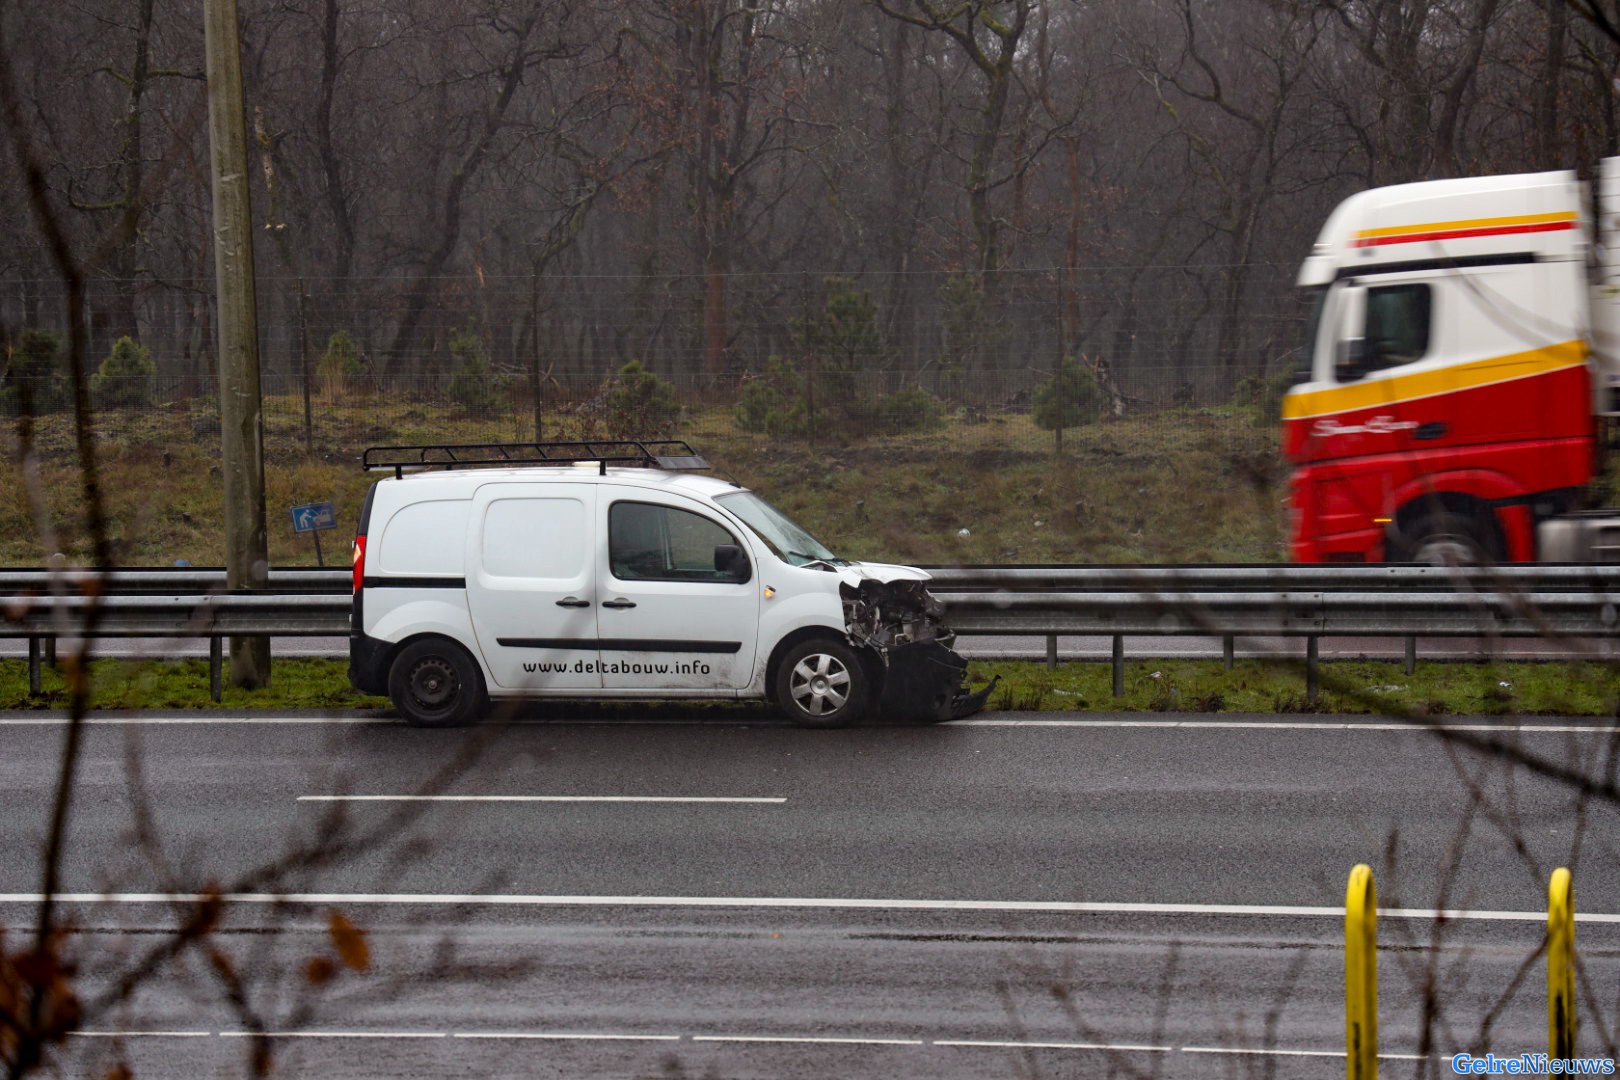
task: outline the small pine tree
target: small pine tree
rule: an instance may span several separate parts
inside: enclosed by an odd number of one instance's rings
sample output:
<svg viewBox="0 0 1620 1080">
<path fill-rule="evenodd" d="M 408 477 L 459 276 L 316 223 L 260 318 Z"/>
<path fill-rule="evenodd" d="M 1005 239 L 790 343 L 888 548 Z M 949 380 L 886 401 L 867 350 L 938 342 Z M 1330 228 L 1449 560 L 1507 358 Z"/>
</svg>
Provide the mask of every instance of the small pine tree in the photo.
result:
<svg viewBox="0 0 1620 1080">
<path fill-rule="evenodd" d="M 655 373 L 646 370 L 640 360 L 630 360 L 612 377 L 606 395 L 607 416 L 612 434 L 621 437 L 636 438 L 667 435 L 673 431 L 681 410 L 672 385 Z"/>
<path fill-rule="evenodd" d="M 24 410 L 35 415 L 65 410 L 70 406 L 71 396 L 67 376 L 58 358 L 60 340 L 55 334 L 39 329 L 30 329 L 23 332 L 16 346 L 11 350 L 5 372 L 4 385 L 0 392 L 0 409 L 9 414 Z"/>
<path fill-rule="evenodd" d="M 452 400 L 468 408 L 486 409 L 496 404 L 500 395 L 499 377 L 491 372 L 483 339 L 471 329 L 457 333 L 449 342 L 449 348 L 454 361 L 454 370 L 447 390 Z"/>
<path fill-rule="evenodd" d="M 1056 451 L 1061 455 L 1063 430 L 1090 422 L 1097 417 L 1099 401 L 1098 387 L 1093 375 L 1073 361 L 1067 360 L 1062 362 L 1052 378 L 1038 388 L 1034 397 L 1034 420 L 1039 428 L 1054 432 Z"/>
<path fill-rule="evenodd" d="M 143 408 L 150 405 L 156 366 L 151 359 L 149 349 L 128 336 L 123 336 L 116 341 L 110 353 L 102 362 L 92 380 L 92 393 L 102 408 Z"/>
</svg>

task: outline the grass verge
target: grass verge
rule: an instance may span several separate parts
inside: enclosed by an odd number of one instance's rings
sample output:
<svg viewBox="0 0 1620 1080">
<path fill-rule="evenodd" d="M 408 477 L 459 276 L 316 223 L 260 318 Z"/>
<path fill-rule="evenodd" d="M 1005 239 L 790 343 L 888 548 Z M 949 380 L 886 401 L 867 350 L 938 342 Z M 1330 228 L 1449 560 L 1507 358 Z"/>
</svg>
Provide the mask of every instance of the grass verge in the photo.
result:
<svg viewBox="0 0 1620 1080">
<path fill-rule="evenodd" d="M 987 706 L 998 711 L 1305 713 L 1371 714 L 1410 709 L 1428 715 L 1522 715 L 1615 716 L 1620 689 L 1620 674 L 1606 664 L 1578 662 L 1424 663 L 1409 677 L 1396 662 L 1334 661 L 1323 663 L 1320 701 L 1314 706 L 1307 704 L 1303 664 L 1295 661 L 1241 661 L 1228 673 L 1217 661 L 1135 661 L 1126 664 L 1125 695 L 1117 700 L 1111 693 L 1111 668 L 1107 662 L 1069 662 L 1049 670 L 1040 662 L 975 662 L 969 676 L 976 686 L 998 673 L 1003 679 Z M 199 709 L 211 707 L 207 663 L 201 660 L 159 661 L 102 660 L 91 663 L 96 709 Z M 344 659 L 291 658 L 276 660 L 271 688 L 255 691 L 226 689 L 221 707 L 232 709 L 347 709 L 388 707 L 387 699 L 357 693 L 349 686 Z M 0 709 L 61 708 L 68 704 L 60 672 L 46 668 L 41 697 L 28 695 L 26 662 L 19 660 L 0 661 Z"/>
<path fill-rule="evenodd" d="M 981 662 L 970 665 L 970 677 L 976 685 L 998 673 L 1003 680 L 986 704 L 988 709 L 1019 711 L 1103 711 L 1375 714 L 1407 710 L 1429 715 L 1505 715 L 1615 716 L 1620 675 L 1611 665 L 1587 662 L 1420 663 L 1414 675 L 1406 675 L 1400 663 L 1340 660 L 1322 663 L 1319 701 L 1307 703 L 1304 661 L 1250 661 L 1240 661 L 1228 672 L 1219 661 L 1136 661 L 1125 664 L 1124 696 L 1114 699 L 1109 662 L 1070 662 L 1049 670 L 1040 662 Z"/>
</svg>

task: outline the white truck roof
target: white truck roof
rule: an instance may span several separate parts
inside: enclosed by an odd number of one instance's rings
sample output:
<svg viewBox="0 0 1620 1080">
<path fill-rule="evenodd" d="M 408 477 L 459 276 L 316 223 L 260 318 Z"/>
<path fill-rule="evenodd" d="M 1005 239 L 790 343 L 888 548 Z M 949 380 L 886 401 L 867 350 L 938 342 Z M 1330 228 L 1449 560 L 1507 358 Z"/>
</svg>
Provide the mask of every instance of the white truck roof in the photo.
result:
<svg viewBox="0 0 1620 1080">
<path fill-rule="evenodd" d="M 1343 275 L 1393 264 L 1433 262 L 1443 264 L 1525 253 L 1539 260 L 1584 259 L 1589 241 L 1581 212 L 1581 187 L 1573 171 L 1440 180 L 1376 188 L 1346 198 L 1329 216 L 1299 274 L 1300 286 L 1323 286 Z"/>
</svg>

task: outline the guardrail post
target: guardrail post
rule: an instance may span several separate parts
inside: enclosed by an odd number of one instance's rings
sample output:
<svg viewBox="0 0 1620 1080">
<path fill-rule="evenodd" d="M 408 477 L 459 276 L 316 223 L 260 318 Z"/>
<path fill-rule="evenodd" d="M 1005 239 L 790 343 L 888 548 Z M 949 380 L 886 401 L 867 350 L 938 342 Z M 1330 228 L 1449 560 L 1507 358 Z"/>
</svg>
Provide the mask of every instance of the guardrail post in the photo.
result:
<svg viewBox="0 0 1620 1080">
<path fill-rule="evenodd" d="M 1223 637 L 1223 657 L 1224 669 L 1229 672 L 1233 670 L 1235 655 L 1235 640 L 1234 636 L 1229 634 Z"/>
<path fill-rule="evenodd" d="M 1317 636 L 1312 635 L 1307 638 L 1306 672 L 1307 684 L 1307 702 L 1312 705 L 1317 704 L 1319 697 L 1319 640 Z"/>
<path fill-rule="evenodd" d="M 1057 650 L 1057 635 L 1053 634 L 1046 635 L 1046 666 L 1048 670 L 1055 670 L 1057 666 L 1058 653 Z"/>
<path fill-rule="evenodd" d="M 54 636 L 49 636 L 44 639 L 45 645 L 45 662 L 54 669 L 58 667 L 57 646 L 57 638 Z"/>
<path fill-rule="evenodd" d="M 1347 887 L 1345 917 L 1345 977 L 1347 1073 L 1348 1080 L 1377 1080 L 1377 968 L 1376 945 L 1376 889 L 1371 869 L 1365 864 L 1359 864 L 1351 870 Z"/>
<path fill-rule="evenodd" d="M 210 695 L 212 702 L 219 703 L 222 699 L 222 638 L 216 635 L 209 638 Z"/>
<path fill-rule="evenodd" d="M 30 696 L 39 696 L 42 692 L 41 665 L 41 639 L 37 637 L 28 637 L 28 666 L 29 692 Z"/>
<path fill-rule="evenodd" d="M 1576 1016 L 1572 877 L 1569 870 L 1561 867 L 1555 870 L 1550 878 L 1547 933 L 1547 956 L 1549 1056 L 1554 1059 L 1568 1059 L 1574 1057 Z"/>
<path fill-rule="evenodd" d="M 1406 635 L 1404 645 L 1405 658 L 1404 668 L 1405 674 L 1409 676 L 1414 674 L 1417 658 L 1417 640 L 1415 635 Z"/>
<path fill-rule="evenodd" d="M 1121 698 L 1124 694 L 1124 654 L 1123 635 L 1114 635 L 1112 639 L 1112 690 L 1114 698 Z"/>
</svg>

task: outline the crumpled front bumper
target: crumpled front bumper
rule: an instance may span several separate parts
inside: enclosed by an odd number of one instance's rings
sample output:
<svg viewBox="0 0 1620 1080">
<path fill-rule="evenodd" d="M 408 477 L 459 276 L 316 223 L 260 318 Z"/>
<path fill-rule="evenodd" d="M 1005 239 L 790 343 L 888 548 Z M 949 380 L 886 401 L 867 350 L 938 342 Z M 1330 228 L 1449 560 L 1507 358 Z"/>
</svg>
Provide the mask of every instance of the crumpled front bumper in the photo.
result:
<svg viewBox="0 0 1620 1080">
<path fill-rule="evenodd" d="M 980 711 L 999 680 L 999 675 L 980 690 L 971 691 L 965 686 L 967 661 L 951 649 L 937 641 L 911 643 L 891 648 L 888 652 L 880 709 L 885 716 L 923 722 L 932 722 L 963 718 Z"/>
</svg>

